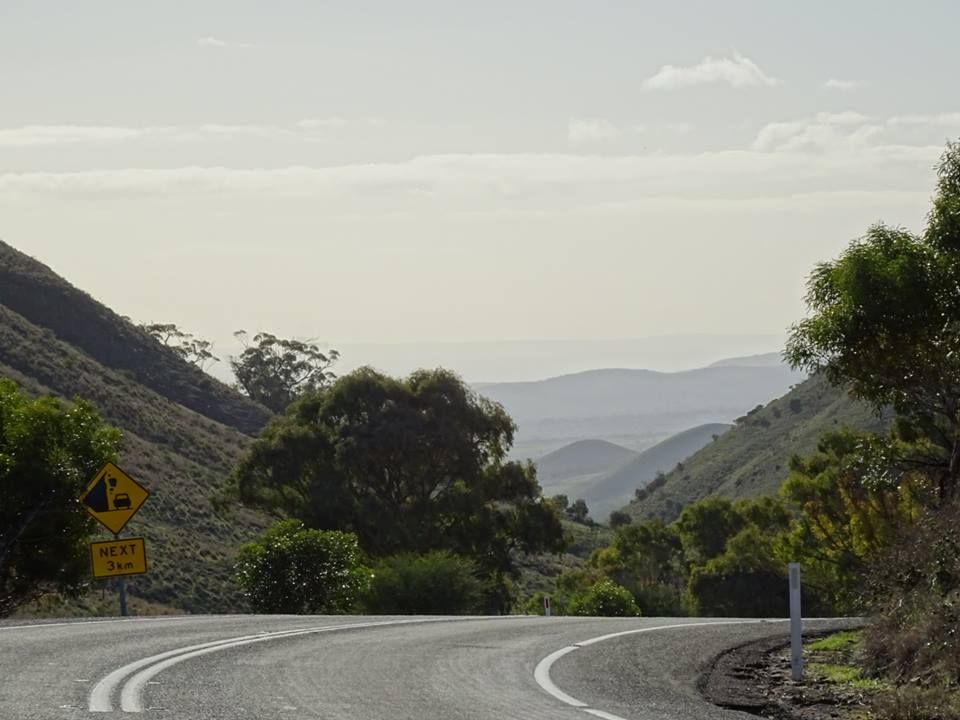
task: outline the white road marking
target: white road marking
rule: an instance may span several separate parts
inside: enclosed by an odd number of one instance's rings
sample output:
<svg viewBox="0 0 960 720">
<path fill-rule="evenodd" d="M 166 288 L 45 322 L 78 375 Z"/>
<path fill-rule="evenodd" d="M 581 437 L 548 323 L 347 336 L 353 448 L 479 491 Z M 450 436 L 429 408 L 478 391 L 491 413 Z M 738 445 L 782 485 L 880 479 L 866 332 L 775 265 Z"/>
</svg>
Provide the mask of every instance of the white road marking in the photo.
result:
<svg viewBox="0 0 960 720">
<path fill-rule="evenodd" d="M 160 616 L 94 620 L 84 620 L 60 622 L 23 624 L 17 625 L 0 625 L 0 632 L 29 629 L 38 629 L 69 626 L 96 625 L 103 625 L 117 623 L 165 622 L 193 619 L 204 619 L 204 616 L 195 616 L 186 615 L 182 616 Z"/>
<path fill-rule="evenodd" d="M 552 665 L 560 658 L 573 651 L 579 648 L 575 646 L 569 646 L 556 651 L 542 660 L 535 669 L 534 675 L 538 684 L 549 693 L 566 704 L 580 708 L 585 708 L 586 704 L 566 694 L 555 685 L 550 678 L 549 671 Z"/>
<path fill-rule="evenodd" d="M 534 677 L 542 689 L 558 700 L 567 705 L 604 720 L 626 720 L 626 719 L 602 710 L 591 708 L 584 702 L 574 698 L 557 687 L 550 677 L 550 670 L 555 662 L 572 651 L 598 643 L 629 635 L 680 628 L 767 623 L 781 623 L 787 621 L 781 620 L 757 619 L 753 620 L 742 620 L 669 624 L 623 631 L 592 638 L 561 649 L 545 657 L 539 662 L 534 671 Z"/>
<path fill-rule="evenodd" d="M 504 620 L 509 618 L 485 616 L 455 617 L 409 619 L 319 626 L 236 637 L 178 648 L 135 661 L 113 671 L 98 682 L 89 695 L 87 708 L 91 712 L 113 712 L 113 698 L 118 687 L 123 684 L 120 693 L 120 709 L 125 712 L 140 712 L 144 711 L 143 698 L 143 689 L 159 673 L 181 662 L 221 650 L 260 642 L 304 635 L 364 628 L 442 622 L 496 620 Z"/>
</svg>

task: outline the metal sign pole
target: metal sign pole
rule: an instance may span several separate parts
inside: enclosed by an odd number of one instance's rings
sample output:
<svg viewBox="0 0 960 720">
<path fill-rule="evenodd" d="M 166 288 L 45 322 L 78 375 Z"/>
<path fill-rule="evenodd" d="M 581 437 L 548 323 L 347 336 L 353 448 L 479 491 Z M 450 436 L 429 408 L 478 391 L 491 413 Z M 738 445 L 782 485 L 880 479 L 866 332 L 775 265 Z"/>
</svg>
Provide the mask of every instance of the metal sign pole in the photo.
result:
<svg viewBox="0 0 960 720">
<path fill-rule="evenodd" d="M 128 610 L 126 588 L 126 579 L 123 575 L 118 578 L 118 585 L 119 607 L 121 617 L 128 617 Z M 119 533 L 114 533 L 114 539 L 118 542 L 120 538 Z"/>
<path fill-rule="evenodd" d="M 128 611 L 126 589 L 126 577 L 119 577 L 119 596 L 120 614 L 123 618 L 128 616 Z"/>
<path fill-rule="evenodd" d="M 801 682 L 803 675 L 802 632 L 801 587 L 800 567 L 799 563 L 789 563 L 789 588 L 791 635 L 791 665 L 793 682 Z"/>
</svg>

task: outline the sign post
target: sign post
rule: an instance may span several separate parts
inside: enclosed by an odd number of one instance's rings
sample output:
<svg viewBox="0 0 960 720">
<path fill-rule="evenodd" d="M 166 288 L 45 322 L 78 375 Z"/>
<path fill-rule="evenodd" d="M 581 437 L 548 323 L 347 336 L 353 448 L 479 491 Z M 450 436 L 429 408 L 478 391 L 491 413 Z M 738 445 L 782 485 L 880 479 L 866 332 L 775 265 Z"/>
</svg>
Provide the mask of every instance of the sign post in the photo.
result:
<svg viewBox="0 0 960 720">
<path fill-rule="evenodd" d="M 114 541 L 95 542 L 90 544 L 92 569 L 94 578 L 117 578 L 120 610 L 121 616 L 127 616 L 126 576 L 147 573 L 145 540 L 141 538 L 120 539 L 120 533 L 149 497 L 149 491 L 113 463 L 107 463 L 96 475 L 84 491 L 79 500 L 89 514 L 114 535 Z"/>
<path fill-rule="evenodd" d="M 800 567 L 799 563 L 789 563 L 789 570 L 790 626 L 791 632 L 791 668 L 793 681 L 800 682 L 803 676 L 802 630 L 801 593 L 801 586 Z"/>
</svg>

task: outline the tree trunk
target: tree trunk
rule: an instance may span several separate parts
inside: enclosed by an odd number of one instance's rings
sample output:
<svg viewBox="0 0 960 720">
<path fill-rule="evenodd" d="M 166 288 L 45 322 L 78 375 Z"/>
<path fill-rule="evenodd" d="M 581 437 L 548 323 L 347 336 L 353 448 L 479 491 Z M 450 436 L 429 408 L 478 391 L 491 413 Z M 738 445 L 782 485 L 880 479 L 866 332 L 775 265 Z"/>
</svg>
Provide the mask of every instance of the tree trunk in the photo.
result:
<svg viewBox="0 0 960 720">
<path fill-rule="evenodd" d="M 945 504 L 950 502 L 954 499 L 958 482 L 960 479 L 960 437 L 956 437 L 954 441 L 948 470 L 940 485 L 939 491 L 941 504 Z"/>
</svg>

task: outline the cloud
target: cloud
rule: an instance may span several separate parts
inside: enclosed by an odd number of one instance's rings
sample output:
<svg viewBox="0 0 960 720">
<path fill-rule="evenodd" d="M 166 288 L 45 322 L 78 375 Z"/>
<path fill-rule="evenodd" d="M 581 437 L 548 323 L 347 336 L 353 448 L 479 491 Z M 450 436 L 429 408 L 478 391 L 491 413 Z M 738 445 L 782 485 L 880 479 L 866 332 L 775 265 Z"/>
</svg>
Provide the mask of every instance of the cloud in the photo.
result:
<svg viewBox="0 0 960 720">
<path fill-rule="evenodd" d="M 521 198 L 541 198 L 555 192 L 566 203 L 574 190 L 578 202 L 611 202 L 643 197 L 730 198 L 799 193 L 916 191 L 918 184 L 929 180 L 929 168 L 942 151 L 942 146 L 880 145 L 863 142 L 856 153 L 844 152 L 842 147 L 827 145 L 821 153 L 806 153 L 788 143 L 786 151 L 737 150 L 694 153 L 609 156 L 568 154 L 451 154 L 419 156 L 403 162 L 356 164 L 325 167 L 238 168 L 218 167 L 140 168 L 62 172 L 0 173 L 0 196 L 9 198 L 26 194 L 90 195 L 111 194 L 141 194 L 151 198 L 166 194 L 193 196 L 204 193 L 294 196 L 338 200 L 348 197 L 360 204 L 388 201 L 401 208 L 409 202 L 443 201 L 451 206 Z"/>
<path fill-rule="evenodd" d="M 119 141 L 137 139 L 156 133 L 158 129 L 146 127 L 140 128 L 104 126 L 48 125 L 29 125 L 17 128 L 0 128 L 0 148 L 10 148 L 79 143 Z"/>
<path fill-rule="evenodd" d="M 191 142 L 215 139 L 246 138 L 255 138 L 267 140 L 282 139 L 315 139 L 317 133 L 347 126 L 347 121 L 339 117 L 302 120 L 291 126 L 251 124 L 206 124 L 194 126 L 155 126 L 133 127 L 106 126 L 54 125 L 31 125 L 14 128 L 0 128 L 0 148 L 24 148 L 53 145 L 118 142 L 144 140 L 156 140 L 170 142 Z"/>
<path fill-rule="evenodd" d="M 592 143 L 608 141 L 616 138 L 619 134 L 619 130 L 614 124 L 607 120 L 598 118 L 571 118 L 568 123 L 568 139 L 575 143 Z"/>
<path fill-rule="evenodd" d="M 891 126 L 956 126 L 960 125 L 960 112 L 945 112 L 934 114 L 909 114 L 894 116 L 887 120 L 887 124 Z"/>
<path fill-rule="evenodd" d="M 347 123 L 342 117 L 335 116 L 320 118 L 306 118 L 301 120 L 297 123 L 297 127 L 304 129 L 327 129 L 331 128 L 335 129 L 344 127 Z M 375 124 L 370 122 L 368 118 L 368 124 Z"/>
<path fill-rule="evenodd" d="M 231 48 L 251 49 L 257 46 L 254 43 L 227 41 L 211 35 L 209 36 L 203 36 L 196 39 L 196 44 L 201 47 L 218 49 Z"/>
<path fill-rule="evenodd" d="M 206 36 L 197 38 L 196 42 L 200 47 L 223 48 L 228 47 L 229 43 L 213 36 Z"/>
<path fill-rule="evenodd" d="M 735 87 L 777 86 L 781 81 L 764 73 L 758 65 L 748 58 L 735 52 L 731 58 L 719 58 L 707 57 L 698 64 L 680 67 L 672 65 L 663 65 L 656 74 L 643 81 L 643 88 L 650 90 L 667 90 L 706 84 L 725 83 Z"/>
<path fill-rule="evenodd" d="M 883 131 L 883 126 L 872 122 L 868 116 L 851 110 L 837 113 L 822 112 L 810 117 L 795 121 L 770 123 L 761 128 L 751 146 L 753 150 L 760 152 L 821 152 L 864 147 L 876 136 Z"/>
<path fill-rule="evenodd" d="M 830 78 L 823 83 L 823 88 L 834 90 L 850 90 L 859 87 L 860 83 L 856 81 L 833 78 Z"/>
</svg>

